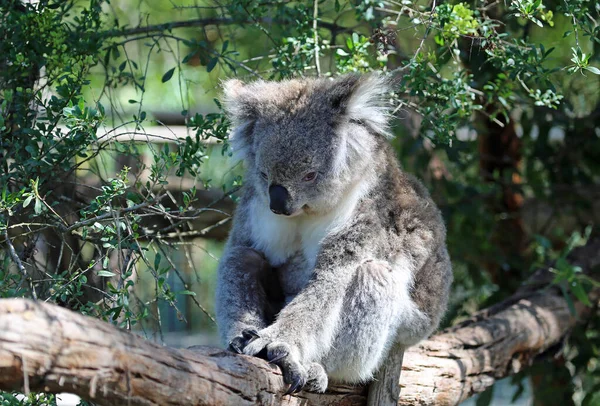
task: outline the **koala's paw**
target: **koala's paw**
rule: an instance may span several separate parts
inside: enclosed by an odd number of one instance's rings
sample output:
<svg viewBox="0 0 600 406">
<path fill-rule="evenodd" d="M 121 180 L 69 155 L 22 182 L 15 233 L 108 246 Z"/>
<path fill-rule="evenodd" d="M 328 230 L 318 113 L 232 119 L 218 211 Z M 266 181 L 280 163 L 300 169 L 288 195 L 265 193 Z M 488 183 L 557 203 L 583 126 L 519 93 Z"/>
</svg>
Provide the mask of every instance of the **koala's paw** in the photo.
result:
<svg viewBox="0 0 600 406">
<path fill-rule="evenodd" d="M 282 372 L 284 382 L 290 385 L 285 394 L 286 395 L 292 394 L 301 391 L 308 381 L 308 371 L 301 365 L 293 351 L 291 346 L 282 342 L 272 342 L 266 346 L 266 352 L 267 360 L 271 363 L 279 366 Z"/>
<path fill-rule="evenodd" d="M 242 331 L 241 336 L 234 337 L 230 342 L 228 348 L 229 350 L 237 353 L 238 354 L 242 354 L 247 345 L 258 338 L 259 338 L 258 333 L 256 329 L 246 329 Z"/>
<path fill-rule="evenodd" d="M 327 389 L 328 383 L 328 378 L 323 366 L 317 363 L 312 363 L 309 367 L 307 373 L 307 381 L 304 390 L 319 393 L 323 393 Z"/>
<path fill-rule="evenodd" d="M 301 391 L 307 383 L 309 377 L 307 369 L 299 362 L 299 353 L 297 349 L 289 344 L 272 338 L 267 330 L 263 330 L 258 333 L 259 337 L 253 340 L 243 349 L 243 353 L 250 355 L 259 356 L 266 359 L 270 363 L 276 365 L 281 369 L 284 380 L 289 386 L 284 395 L 287 395 Z"/>
<path fill-rule="evenodd" d="M 242 350 L 244 354 L 256 356 L 264 358 L 272 364 L 277 365 L 281 369 L 284 381 L 289 385 L 285 395 L 295 393 L 305 389 L 315 392 L 324 392 L 327 387 L 328 380 L 325 371 L 321 365 L 314 363 L 304 366 L 300 361 L 300 352 L 298 348 L 279 338 L 279 334 L 271 328 L 267 328 L 258 332 L 257 337 L 252 339 Z"/>
</svg>

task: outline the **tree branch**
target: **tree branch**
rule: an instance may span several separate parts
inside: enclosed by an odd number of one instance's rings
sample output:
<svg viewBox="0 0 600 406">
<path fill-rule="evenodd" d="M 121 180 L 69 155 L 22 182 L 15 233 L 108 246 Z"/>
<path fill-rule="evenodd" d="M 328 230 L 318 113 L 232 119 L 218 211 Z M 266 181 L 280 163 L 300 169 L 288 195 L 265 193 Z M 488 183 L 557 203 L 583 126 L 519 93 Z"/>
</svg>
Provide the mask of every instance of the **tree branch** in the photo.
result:
<svg viewBox="0 0 600 406">
<path fill-rule="evenodd" d="M 319 395 L 302 392 L 292 396 L 281 396 L 285 388 L 279 369 L 258 358 L 236 355 L 223 350 L 207 347 L 193 347 L 187 350 L 163 347 L 101 321 L 81 315 L 54 305 L 21 299 L 0 300 L 0 390 L 22 390 L 25 386 L 34 391 L 71 392 L 100 404 L 141 406 L 160 405 L 264 405 L 268 404 L 301 405 L 365 405 L 367 400 L 366 388 L 334 385 L 326 394 Z M 539 283 L 535 290 L 529 285 L 507 300 L 446 331 L 405 352 L 402 368 L 399 405 L 454 405 L 492 385 L 498 379 L 518 372 L 534 361 L 536 357 L 562 341 L 577 321 L 590 316 L 592 309 L 576 303 L 577 316 L 570 313 L 566 299 L 553 287 L 539 289 Z M 600 239 L 578 250 L 572 261 L 588 271 L 600 265 Z M 548 271 L 536 275 L 534 282 L 547 283 Z M 600 296 L 600 290 L 590 291 L 590 298 L 596 302 Z"/>
<path fill-rule="evenodd" d="M 104 37 L 126 37 L 136 35 L 158 33 L 174 29 L 204 26 L 209 25 L 240 25 L 257 23 L 281 25 L 282 24 L 293 24 L 293 21 L 274 20 L 270 18 L 262 18 L 256 21 L 244 19 L 238 19 L 223 17 L 211 17 L 207 18 L 203 18 L 152 25 L 129 28 L 109 30 L 101 34 Z M 337 24 L 323 21 L 319 21 L 319 26 L 331 31 L 335 30 L 337 33 L 351 31 L 351 28 L 339 26 Z"/>
</svg>

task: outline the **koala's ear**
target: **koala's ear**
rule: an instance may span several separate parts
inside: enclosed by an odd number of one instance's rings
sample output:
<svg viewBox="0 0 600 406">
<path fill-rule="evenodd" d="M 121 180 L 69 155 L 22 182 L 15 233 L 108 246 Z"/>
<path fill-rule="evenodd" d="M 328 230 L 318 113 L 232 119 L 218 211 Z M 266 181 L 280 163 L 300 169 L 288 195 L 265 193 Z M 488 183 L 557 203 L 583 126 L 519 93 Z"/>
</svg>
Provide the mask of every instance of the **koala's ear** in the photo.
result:
<svg viewBox="0 0 600 406">
<path fill-rule="evenodd" d="M 255 100 L 256 96 L 251 88 L 257 87 L 257 82 L 250 85 L 245 85 L 242 81 L 235 79 L 231 79 L 223 82 L 223 107 L 233 125 L 233 128 L 229 138 L 231 144 L 236 157 L 240 159 L 248 159 L 250 151 L 252 132 L 258 113 L 257 104 Z"/>
<path fill-rule="evenodd" d="M 350 74 L 335 80 L 329 90 L 329 102 L 334 111 L 351 121 L 359 123 L 365 126 L 375 132 L 387 136 L 389 135 L 388 125 L 389 121 L 389 106 L 387 106 L 386 97 L 390 89 L 389 81 L 381 75 L 375 74 L 366 75 Z"/>
<path fill-rule="evenodd" d="M 256 96 L 251 88 L 255 88 L 261 84 L 257 82 L 255 82 L 249 85 L 244 84 L 242 81 L 235 79 L 231 79 L 223 82 L 223 99 L 225 111 L 234 124 L 237 125 L 244 121 L 257 119 L 256 118 L 258 112 L 256 106 Z"/>
</svg>

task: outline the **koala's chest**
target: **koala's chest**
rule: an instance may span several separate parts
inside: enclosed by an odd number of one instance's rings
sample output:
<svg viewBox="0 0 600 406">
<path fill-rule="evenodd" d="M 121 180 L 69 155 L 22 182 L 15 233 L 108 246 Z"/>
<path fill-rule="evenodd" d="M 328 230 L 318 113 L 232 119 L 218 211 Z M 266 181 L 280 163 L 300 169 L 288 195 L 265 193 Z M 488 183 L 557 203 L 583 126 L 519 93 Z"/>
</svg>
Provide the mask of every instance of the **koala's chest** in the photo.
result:
<svg viewBox="0 0 600 406">
<path fill-rule="evenodd" d="M 321 242 L 327 233 L 327 225 L 316 221 L 312 221 L 301 218 L 287 218 L 275 215 L 269 211 L 260 208 L 255 210 L 251 220 L 252 238 L 254 248 L 263 253 L 272 266 L 279 267 L 287 263 L 293 258 L 296 263 L 299 256 L 302 260 L 305 268 L 312 269 L 314 265 L 321 246 Z"/>
</svg>

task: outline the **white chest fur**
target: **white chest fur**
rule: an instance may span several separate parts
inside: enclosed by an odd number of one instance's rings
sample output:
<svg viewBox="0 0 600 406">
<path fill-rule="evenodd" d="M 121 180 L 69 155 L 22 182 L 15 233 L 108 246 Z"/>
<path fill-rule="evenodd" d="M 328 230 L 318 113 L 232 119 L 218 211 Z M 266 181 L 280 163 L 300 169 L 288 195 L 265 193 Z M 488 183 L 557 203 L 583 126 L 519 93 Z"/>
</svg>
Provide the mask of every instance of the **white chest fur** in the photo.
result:
<svg viewBox="0 0 600 406">
<path fill-rule="evenodd" d="M 251 218 L 252 238 L 254 242 L 254 248 L 263 253 L 269 261 L 272 266 L 279 266 L 285 263 L 287 259 L 298 253 L 302 253 L 310 268 L 314 267 L 323 240 L 329 235 L 337 232 L 342 229 L 352 218 L 358 202 L 365 193 L 367 188 L 365 184 L 360 183 L 353 187 L 349 192 L 338 208 L 329 213 L 322 215 L 301 215 L 293 217 L 286 217 L 273 214 L 267 205 L 257 199 L 252 200 Z"/>
<path fill-rule="evenodd" d="M 272 266 L 279 266 L 283 264 L 291 257 L 301 252 L 306 260 L 313 266 L 323 238 L 327 235 L 330 225 L 320 217 L 302 215 L 290 218 L 274 215 L 264 203 L 254 200 L 253 204 L 252 229 L 252 235 L 254 243 L 254 248 L 264 253 Z"/>
</svg>

